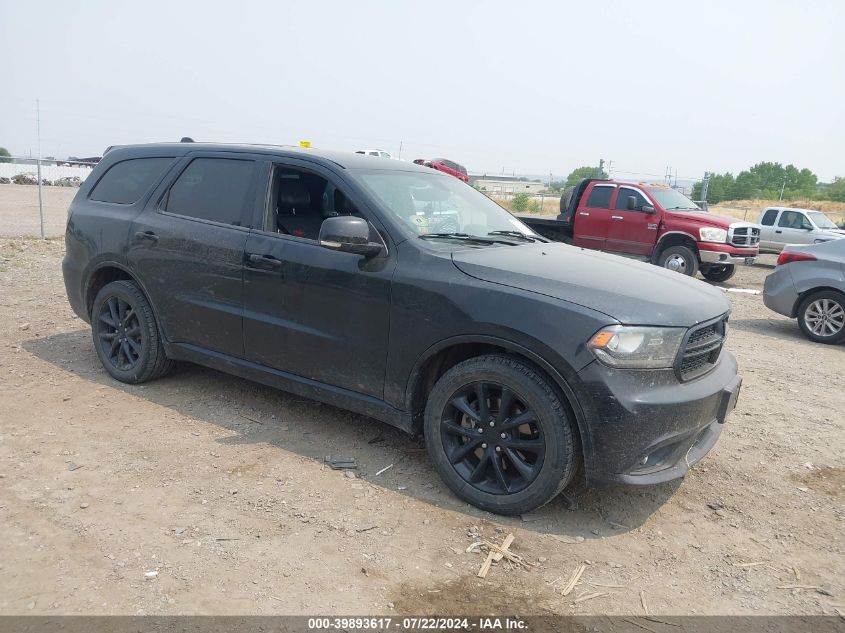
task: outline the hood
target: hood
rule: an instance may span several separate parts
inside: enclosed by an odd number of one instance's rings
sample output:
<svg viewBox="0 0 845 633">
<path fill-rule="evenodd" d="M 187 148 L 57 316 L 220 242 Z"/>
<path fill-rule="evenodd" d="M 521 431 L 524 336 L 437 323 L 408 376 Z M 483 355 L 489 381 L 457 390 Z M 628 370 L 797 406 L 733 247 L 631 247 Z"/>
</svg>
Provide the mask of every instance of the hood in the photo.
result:
<svg viewBox="0 0 845 633">
<path fill-rule="evenodd" d="M 830 237 L 835 239 L 840 238 L 845 238 L 845 230 L 839 229 L 819 229 L 816 234 L 816 236 L 826 237 Z"/>
<path fill-rule="evenodd" d="M 755 224 L 754 222 L 750 222 L 727 216 L 718 215 L 703 211 L 673 211 L 667 213 L 667 217 L 681 218 L 691 220 L 706 225 L 719 227 L 727 229 L 732 223 L 738 223 Z"/>
<path fill-rule="evenodd" d="M 701 281 L 636 260 L 553 242 L 527 245 L 454 251 L 451 255 L 455 266 L 464 273 L 478 279 L 545 295 L 601 312 L 625 324 L 689 327 L 697 323 L 722 315 L 731 308 L 724 292 Z"/>
</svg>

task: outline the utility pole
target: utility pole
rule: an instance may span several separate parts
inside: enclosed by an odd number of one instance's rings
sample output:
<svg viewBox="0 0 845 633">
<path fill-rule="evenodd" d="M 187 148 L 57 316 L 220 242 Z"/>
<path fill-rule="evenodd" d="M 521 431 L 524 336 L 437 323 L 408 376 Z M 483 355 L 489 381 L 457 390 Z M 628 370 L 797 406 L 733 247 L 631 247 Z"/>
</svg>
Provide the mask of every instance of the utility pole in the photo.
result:
<svg viewBox="0 0 845 633">
<path fill-rule="evenodd" d="M 401 160 L 401 158 L 403 142 L 400 139 L 399 151 L 398 156 L 397 158 Z"/>
<path fill-rule="evenodd" d="M 38 152 L 37 157 L 38 198 L 39 205 L 40 227 L 40 233 L 41 239 L 45 239 L 42 190 L 41 149 L 40 120 L 40 101 L 38 98 L 36 101 L 37 118 L 37 148 Z"/>
<path fill-rule="evenodd" d="M 786 181 L 787 180 L 784 180 L 781 190 L 779 198 L 780 201 L 782 201 L 785 187 Z"/>
<path fill-rule="evenodd" d="M 602 157 L 602 159 L 600 159 L 599 164 L 598 175 L 600 175 L 604 173 L 604 167 L 605 161 Z"/>
</svg>

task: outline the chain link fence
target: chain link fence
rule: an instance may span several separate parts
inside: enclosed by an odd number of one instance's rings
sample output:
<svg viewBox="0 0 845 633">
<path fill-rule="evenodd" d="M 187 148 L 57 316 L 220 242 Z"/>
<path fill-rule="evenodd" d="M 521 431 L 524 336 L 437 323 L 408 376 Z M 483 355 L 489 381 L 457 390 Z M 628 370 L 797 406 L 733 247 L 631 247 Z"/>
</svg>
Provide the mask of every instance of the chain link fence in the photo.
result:
<svg viewBox="0 0 845 633">
<path fill-rule="evenodd" d="M 95 163 L 89 161 L 71 160 L 37 159 L 22 157 L 6 157 L 0 164 L 0 236 L 38 236 L 44 238 L 60 236 L 64 233 L 68 208 L 79 187 L 90 174 Z"/>
</svg>

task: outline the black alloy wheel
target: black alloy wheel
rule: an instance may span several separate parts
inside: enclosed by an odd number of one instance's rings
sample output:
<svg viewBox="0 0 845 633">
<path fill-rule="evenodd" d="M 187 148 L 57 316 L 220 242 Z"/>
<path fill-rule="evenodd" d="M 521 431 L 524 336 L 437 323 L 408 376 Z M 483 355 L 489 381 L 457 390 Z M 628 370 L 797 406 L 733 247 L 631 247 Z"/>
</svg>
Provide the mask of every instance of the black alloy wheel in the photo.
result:
<svg viewBox="0 0 845 633">
<path fill-rule="evenodd" d="M 449 399 L 441 417 L 441 438 L 449 460 L 456 472 L 473 487 L 490 494 L 510 494 L 521 491 L 534 481 L 542 468 L 545 452 L 545 439 L 534 413 L 521 397 L 509 387 L 490 382 L 478 382 L 458 389 Z"/>
<path fill-rule="evenodd" d="M 102 303 L 98 317 L 101 323 L 96 332 L 102 355 L 115 368 L 123 372 L 130 371 L 137 366 L 140 360 L 142 351 L 142 330 L 136 310 L 128 301 L 116 296 L 110 296 Z"/>
</svg>

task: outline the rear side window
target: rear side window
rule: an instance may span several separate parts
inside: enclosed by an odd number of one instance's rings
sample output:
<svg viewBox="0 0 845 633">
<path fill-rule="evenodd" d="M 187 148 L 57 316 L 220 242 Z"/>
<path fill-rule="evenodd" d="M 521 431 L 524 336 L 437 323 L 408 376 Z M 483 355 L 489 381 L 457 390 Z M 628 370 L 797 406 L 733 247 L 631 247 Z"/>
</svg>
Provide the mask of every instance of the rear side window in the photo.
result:
<svg viewBox="0 0 845 633">
<path fill-rule="evenodd" d="M 606 186 L 594 186 L 588 198 L 586 206 L 593 208 L 609 208 L 612 195 L 614 191 L 614 187 Z"/>
<path fill-rule="evenodd" d="M 211 221 L 238 226 L 247 225 L 244 221 L 245 210 L 249 202 L 254 162 L 246 160 L 209 158 L 198 158 L 193 160 L 175 181 L 165 199 L 163 207 L 168 212 Z"/>
<path fill-rule="evenodd" d="M 778 209 L 768 209 L 765 213 L 761 221 L 761 225 L 772 226 L 774 223 L 778 213 Z"/>
<path fill-rule="evenodd" d="M 636 201 L 634 209 L 638 210 L 646 205 L 651 205 L 640 192 L 636 190 L 627 188 L 620 188 L 615 205 L 615 210 L 627 210 L 627 199 L 631 196 L 635 197 Z"/>
<path fill-rule="evenodd" d="M 139 158 L 122 161 L 109 168 L 96 184 L 89 197 L 92 200 L 103 202 L 128 205 L 137 202 L 172 162 L 174 158 Z"/>
</svg>

